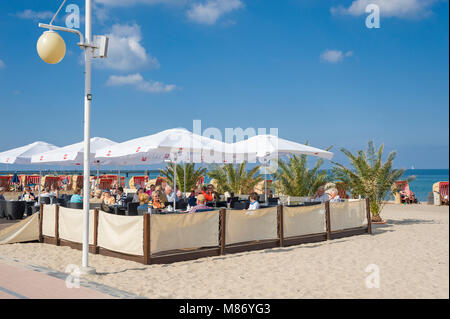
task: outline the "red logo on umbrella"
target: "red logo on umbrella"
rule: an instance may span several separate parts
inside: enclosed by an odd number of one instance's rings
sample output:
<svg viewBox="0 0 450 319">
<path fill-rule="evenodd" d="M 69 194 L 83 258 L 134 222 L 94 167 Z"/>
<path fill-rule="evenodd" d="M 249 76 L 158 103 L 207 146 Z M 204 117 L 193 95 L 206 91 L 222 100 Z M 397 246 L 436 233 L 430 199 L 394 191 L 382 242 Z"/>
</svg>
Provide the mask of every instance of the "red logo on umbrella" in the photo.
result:
<svg viewBox="0 0 450 319">
<path fill-rule="evenodd" d="M 138 147 L 136 151 L 136 153 L 140 151 L 141 147 Z"/>
<path fill-rule="evenodd" d="M 9 162 L 9 159 L 11 158 L 7 158 L 6 161 L 7 162 Z"/>
<path fill-rule="evenodd" d="M 65 160 L 67 160 L 68 155 L 66 153 L 63 158 Z"/>
<path fill-rule="evenodd" d="M 147 157 L 142 157 L 141 160 L 142 162 L 146 162 L 147 161 Z"/>
<path fill-rule="evenodd" d="M 42 161 L 44 157 L 42 155 L 40 158 L 40 161 Z"/>
<path fill-rule="evenodd" d="M 111 151 L 109 149 L 108 152 L 106 156 L 110 157 L 109 156 L 111 155 Z"/>
</svg>

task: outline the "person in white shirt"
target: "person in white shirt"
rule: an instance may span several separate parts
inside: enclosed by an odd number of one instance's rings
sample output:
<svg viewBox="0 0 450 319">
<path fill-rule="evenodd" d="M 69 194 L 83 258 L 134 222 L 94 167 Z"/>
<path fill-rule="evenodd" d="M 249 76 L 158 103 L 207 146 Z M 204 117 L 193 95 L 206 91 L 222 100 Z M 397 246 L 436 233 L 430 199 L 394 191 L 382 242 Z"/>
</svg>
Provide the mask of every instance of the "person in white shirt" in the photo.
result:
<svg viewBox="0 0 450 319">
<path fill-rule="evenodd" d="M 329 201 L 332 202 L 340 202 L 341 200 L 339 195 L 338 194 L 338 190 L 336 189 L 332 189 L 329 195 Z"/>
<path fill-rule="evenodd" d="M 312 202 L 317 202 L 324 203 L 328 201 L 329 201 L 329 197 L 325 192 L 325 188 L 324 186 L 320 186 L 315 194 L 315 195 L 312 196 L 311 199 Z"/>
<path fill-rule="evenodd" d="M 260 208 L 260 203 L 258 201 L 258 197 L 257 193 L 254 192 L 250 194 L 250 204 L 248 210 L 256 210 Z"/>
</svg>

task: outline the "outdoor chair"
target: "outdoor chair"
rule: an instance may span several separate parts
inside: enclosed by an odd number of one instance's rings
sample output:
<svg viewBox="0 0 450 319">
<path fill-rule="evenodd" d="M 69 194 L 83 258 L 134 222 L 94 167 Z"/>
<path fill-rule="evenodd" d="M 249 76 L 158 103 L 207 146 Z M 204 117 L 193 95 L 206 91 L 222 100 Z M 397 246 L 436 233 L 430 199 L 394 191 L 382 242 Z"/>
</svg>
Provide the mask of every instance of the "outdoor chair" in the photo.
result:
<svg viewBox="0 0 450 319">
<path fill-rule="evenodd" d="M 51 200 L 50 197 L 40 197 L 39 200 L 41 204 L 45 204 L 47 205 L 51 204 Z"/>
<path fill-rule="evenodd" d="M 127 208 L 126 215 L 129 216 L 136 216 L 138 215 L 138 211 L 137 208 L 139 205 L 139 203 L 138 202 L 132 203 L 134 202 L 131 202 L 127 203 Z"/>
<path fill-rule="evenodd" d="M 0 200 L 0 218 L 4 218 L 6 215 L 5 216 L 6 205 L 6 201 L 4 200 Z"/>
<path fill-rule="evenodd" d="M 70 202 L 67 204 L 67 208 L 76 209 L 83 209 L 83 203 L 74 203 Z"/>
<path fill-rule="evenodd" d="M 248 208 L 250 203 L 247 201 L 238 201 L 240 202 L 235 202 L 233 207 L 232 205 L 233 210 L 234 209 L 239 210 L 243 210 Z"/>
<path fill-rule="evenodd" d="M 5 214 L 6 218 L 10 220 L 13 220 L 22 219 L 25 213 L 26 207 L 26 205 L 24 201 L 6 201 Z"/>
</svg>

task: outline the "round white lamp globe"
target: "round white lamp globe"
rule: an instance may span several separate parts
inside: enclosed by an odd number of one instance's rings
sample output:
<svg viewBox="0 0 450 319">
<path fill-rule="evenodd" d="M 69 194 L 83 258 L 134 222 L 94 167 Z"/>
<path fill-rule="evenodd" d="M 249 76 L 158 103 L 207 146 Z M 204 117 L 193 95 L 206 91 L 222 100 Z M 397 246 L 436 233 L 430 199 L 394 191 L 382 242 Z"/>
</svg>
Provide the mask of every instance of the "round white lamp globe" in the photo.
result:
<svg viewBox="0 0 450 319">
<path fill-rule="evenodd" d="M 66 50 L 66 46 L 64 41 L 62 37 L 57 33 L 51 30 L 52 31 L 47 31 L 42 34 L 37 43 L 37 50 L 39 55 L 42 60 L 49 64 L 56 64 L 60 62 L 64 58 Z"/>
</svg>

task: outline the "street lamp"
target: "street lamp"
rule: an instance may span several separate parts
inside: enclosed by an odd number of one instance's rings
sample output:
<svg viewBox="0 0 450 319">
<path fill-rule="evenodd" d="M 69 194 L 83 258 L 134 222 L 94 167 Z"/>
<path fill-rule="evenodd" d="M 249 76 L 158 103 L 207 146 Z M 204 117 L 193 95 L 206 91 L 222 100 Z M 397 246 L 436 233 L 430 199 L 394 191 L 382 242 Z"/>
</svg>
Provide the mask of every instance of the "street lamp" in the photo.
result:
<svg viewBox="0 0 450 319">
<path fill-rule="evenodd" d="M 64 58 L 65 52 L 65 44 L 63 39 L 53 30 L 68 32 L 77 34 L 80 38 L 79 47 L 85 51 L 85 85 L 84 108 L 84 154 L 83 211 L 83 227 L 82 250 L 82 263 L 81 272 L 85 274 L 90 273 L 95 273 L 95 269 L 88 266 L 89 240 L 89 198 L 90 194 L 89 190 L 90 186 L 90 120 L 92 95 L 91 90 L 91 80 L 92 58 L 106 58 L 107 54 L 108 40 L 106 36 L 96 36 L 92 42 L 92 0 L 85 0 L 85 37 L 77 30 L 53 25 L 54 20 L 66 1 L 64 1 L 49 24 L 45 24 L 39 23 L 39 27 L 51 30 L 45 32 L 39 39 L 37 45 L 37 50 L 40 57 L 46 62 L 52 64 L 58 63 Z"/>
<path fill-rule="evenodd" d="M 44 62 L 51 64 L 56 64 L 60 62 L 64 58 L 66 50 L 65 42 L 59 34 L 51 30 L 52 31 L 47 31 L 42 34 L 37 43 L 37 50 L 39 55 Z"/>
</svg>

